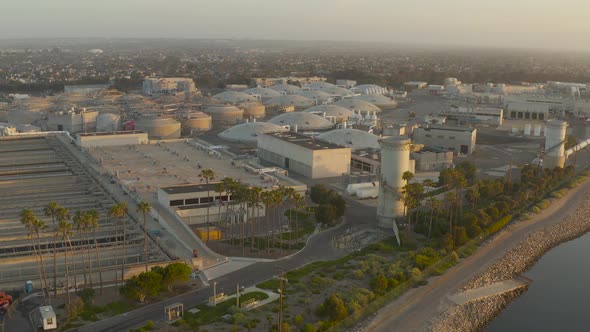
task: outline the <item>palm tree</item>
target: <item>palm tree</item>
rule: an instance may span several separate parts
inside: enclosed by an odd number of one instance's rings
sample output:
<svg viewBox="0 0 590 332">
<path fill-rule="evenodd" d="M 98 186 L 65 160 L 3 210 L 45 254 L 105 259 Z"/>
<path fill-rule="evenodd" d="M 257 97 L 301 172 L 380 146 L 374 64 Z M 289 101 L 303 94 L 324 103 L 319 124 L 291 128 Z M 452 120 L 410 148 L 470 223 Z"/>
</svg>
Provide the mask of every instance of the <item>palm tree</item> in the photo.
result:
<svg viewBox="0 0 590 332">
<path fill-rule="evenodd" d="M 254 209 L 255 209 L 259 211 L 260 205 L 260 196 L 262 192 L 262 188 L 260 187 L 253 187 L 249 189 L 248 202 L 248 204 L 252 207 L 251 230 L 251 250 L 255 249 L 254 248 L 255 236 L 255 222 L 258 221 L 254 217 L 254 212 L 253 214 Z"/>
<path fill-rule="evenodd" d="M 44 278 L 44 272 L 41 264 L 42 260 L 42 256 L 40 252 L 37 248 L 37 243 L 38 227 L 41 226 L 38 218 L 31 209 L 23 209 L 20 215 L 22 223 L 28 231 L 27 235 L 31 240 L 33 252 L 35 256 L 36 263 L 40 281 L 42 285 L 43 291 L 42 291 L 44 303 L 47 303 L 46 294 L 47 289 L 47 285 L 46 278 Z"/>
<path fill-rule="evenodd" d="M 454 248 L 454 242 L 453 221 L 453 208 L 457 199 L 455 192 L 451 191 L 450 191 L 445 194 L 445 202 L 449 212 L 449 218 L 448 216 L 449 224 L 449 230 L 453 244 L 453 250 Z"/>
<path fill-rule="evenodd" d="M 82 242 L 82 236 L 85 232 L 85 228 L 87 227 L 87 222 L 86 220 L 87 218 L 86 214 L 81 211 L 76 211 L 76 212 L 72 219 L 73 223 L 80 238 L 80 242 Z M 83 270 L 84 280 L 84 285 L 87 285 L 87 275 L 85 267 Z M 82 259 L 84 263 L 84 257 L 82 254 Z M 77 265 L 74 265 L 74 269 L 75 267 Z"/>
<path fill-rule="evenodd" d="M 413 180 L 414 175 L 411 171 L 406 171 L 402 174 L 402 178 L 405 182 L 406 180 L 406 185 L 403 187 L 405 192 L 403 194 L 404 208 L 403 215 L 406 216 L 406 212 L 408 208 L 409 196 L 410 192 L 409 187 L 409 182 L 412 178 Z M 409 212 L 408 214 L 408 228 L 409 226 Z"/>
<path fill-rule="evenodd" d="M 93 239 L 95 251 L 95 257 L 97 264 L 99 272 L 99 279 L 101 291 L 101 296 L 103 293 L 103 283 L 102 272 L 99 255 L 99 251 L 97 243 L 96 230 L 100 227 L 99 221 L 100 217 L 98 212 L 95 210 L 89 210 L 88 213 L 88 226 L 87 231 L 92 230 L 93 235 Z M 92 277 L 92 265 L 90 265 L 90 274 Z"/>
<path fill-rule="evenodd" d="M 266 233 L 266 240 L 267 254 L 271 253 L 270 252 L 269 235 L 269 226 L 270 210 L 272 206 L 273 200 L 272 195 L 270 191 L 263 191 L 261 194 L 261 200 L 264 205 L 265 209 L 265 213 L 266 227 L 265 231 Z"/>
<path fill-rule="evenodd" d="M 279 188 L 271 191 L 272 195 L 271 196 L 273 200 L 273 204 L 275 217 L 273 222 L 272 225 L 273 230 L 271 235 L 272 237 L 272 243 L 273 247 L 276 245 L 275 236 L 277 224 L 279 224 L 279 211 L 278 207 L 284 200 L 282 192 L 282 187 Z"/>
<path fill-rule="evenodd" d="M 223 181 L 218 183 L 215 186 L 215 190 L 218 194 L 219 199 L 218 206 L 218 220 L 217 224 L 219 228 L 221 225 L 221 215 L 222 217 L 221 209 L 223 204 L 222 195 L 222 194 L 225 190 L 225 185 Z"/>
<path fill-rule="evenodd" d="M 125 280 L 124 279 L 124 274 L 126 262 L 126 222 L 127 206 L 126 202 L 120 202 L 112 207 L 110 210 L 110 214 L 115 218 L 121 218 L 122 227 L 123 243 L 123 248 L 121 268 L 121 281 Z M 115 281 L 118 293 L 118 279 L 116 269 L 115 272 Z M 118 244 L 118 235 L 117 233 L 117 246 Z"/>
<path fill-rule="evenodd" d="M 298 210 L 300 207 L 305 205 L 305 197 L 300 194 L 296 192 L 294 196 L 295 210 L 295 229 L 296 235 L 295 233 L 296 242 L 295 240 L 296 246 L 299 242 L 299 229 L 298 218 L 299 212 Z"/>
<path fill-rule="evenodd" d="M 428 239 L 432 238 L 431 237 L 432 222 L 433 220 L 434 212 L 440 208 L 441 203 L 436 197 L 430 196 L 427 202 L 429 207 L 431 211 L 429 226 L 428 235 Z"/>
<path fill-rule="evenodd" d="M 210 223 L 209 219 L 210 215 L 209 213 L 210 207 L 210 190 L 209 185 L 210 181 L 214 180 L 216 175 L 214 170 L 210 168 L 206 169 L 202 169 L 199 175 L 199 177 L 202 183 L 204 181 L 207 186 L 207 238 L 206 242 L 210 241 L 209 240 L 210 234 Z"/>
<path fill-rule="evenodd" d="M 65 248 L 64 253 L 65 276 L 66 282 L 67 304 L 69 306 L 71 302 L 69 283 L 69 273 L 67 253 L 68 253 L 67 246 L 67 242 L 68 244 L 70 238 L 73 234 L 72 228 L 73 228 L 71 223 L 64 219 L 59 222 L 58 227 L 58 235 L 62 238 L 63 247 Z"/>
<path fill-rule="evenodd" d="M 150 212 L 151 210 L 151 205 L 148 203 L 144 201 L 140 201 L 137 208 L 137 212 L 141 212 L 143 216 L 144 241 L 144 256 L 145 268 L 145 272 L 148 272 L 148 266 L 147 245 L 147 223 L 146 214 Z"/>
<path fill-rule="evenodd" d="M 70 221 L 72 217 L 71 216 L 70 212 L 67 208 L 63 207 L 60 206 L 57 211 L 56 219 L 58 223 L 59 223 L 62 221 L 66 221 L 66 222 Z M 74 270 L 74 283 L 77 288 L 77 275 Z M 73 254 L 70 258 L 70 264 L 74 265 L 73 264 L 74 260 Z M 68 244 L 70 245 L 70 249 L 72 249 L 70 240 L 68 237 Z M 68 250 L 67 246 L 63 246 L 64 251 Z M 59 224 L 56 230 L 56 232 L 59 227 Z"/>
<path fill-rule="evenodd" d="M 61 207 L 58 203 L 54 202 L 49 202 L 47 206 L 44 209 L 44 213 L 46 217 L 51 217 L 52 221 L 52 225 L 55 227 L 57 217 Z M 57 236 L 54 235 L 53 240 L 53 277 L 54 293 L 54 297 L 57 297 L 57 247 Z"/>
</svg>

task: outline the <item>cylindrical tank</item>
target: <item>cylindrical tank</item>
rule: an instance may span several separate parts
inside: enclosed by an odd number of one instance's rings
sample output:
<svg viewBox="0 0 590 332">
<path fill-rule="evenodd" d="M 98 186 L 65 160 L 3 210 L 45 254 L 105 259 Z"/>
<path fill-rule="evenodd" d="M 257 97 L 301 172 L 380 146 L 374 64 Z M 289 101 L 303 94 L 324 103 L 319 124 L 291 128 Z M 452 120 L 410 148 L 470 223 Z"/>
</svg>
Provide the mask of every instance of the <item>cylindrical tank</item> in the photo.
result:
<svg viewBox="0 0 590 332">
<path fill-rule="evenodd" d="M 116 114 L 112 113 L 100 113 L 97 117 L 96 132 L 109 132 L 116 131 L 120 130 L 120 116 Z"/>
<path fill-rule="evenodd" d="M 192 112 L 185 115 L 185 119 L 183 123 L 183 131 L 185 131 L 189 134 L 195 132 L 202 132 L 209 131 L 212 127 L 212 117 L 206 113 L 200 112 Z"/>
<path fill-rule="evenodd" d="M 262 104 L 258 102 L 246 102 L 238 105 L 243 111 L 243 116 L 247 118 L 253 118 L 260 119 L 265 117 L 265 106 Z"/>
<path fill-rule="evenodd" d="M 239 123 L 242 119 L 244 114 L 243 110 L 234 106 L 228 105 L 213 105 L 205 108 L 204 112 L 210 115 L 212 119 L 213 125 L 217 127 L 221 127 L 230 126 Z"/>
<path fill-rule="evenodd" d="M 411 140 L 406 137 L 389 137 L 380 141 L 381 147 L 381 158 L 380 187 L 377 216 L 380 227 L 393 227 L 396 237 L 398 233 L 395 221 L 395 217 L 402 216 L 404 210 L 402 201 L 400 200 L 402 189 L 406 182 L 402 179 L 403 172 L 411 171 L 410 162 L 410 158 Z"/>
<path fill-rule="evenodd" d="M 564 167 L 565 161 L 565 140 L 567 127 L 567 123 L 565 121 L 557 120 L 550 120 L 546 122 L 545 137 L 545 152 L 543 164 L 544 168 L 552 169 L 556 167 Z"/>
<path fill-rule="evenodd" d="M 147 132 L 150 139 L 175 139 L 180 138 L 181 130 L 181 123 L 173 119 L 157 116 L 147 116 L 139 119 L 136 124 L 135 129 Z"/>
</svg>

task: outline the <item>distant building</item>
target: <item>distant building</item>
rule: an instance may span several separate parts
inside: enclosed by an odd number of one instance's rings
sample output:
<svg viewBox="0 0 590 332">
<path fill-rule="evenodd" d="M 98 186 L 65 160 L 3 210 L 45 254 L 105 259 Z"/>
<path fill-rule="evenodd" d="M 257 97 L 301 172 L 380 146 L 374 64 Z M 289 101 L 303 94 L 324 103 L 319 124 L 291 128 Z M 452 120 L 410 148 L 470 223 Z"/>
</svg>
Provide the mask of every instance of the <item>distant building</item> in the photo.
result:
<svg viewBox="0 0 590 332">
<path fill-rule="evenodd" d="M 427 88 L 428 84 L 427 82 L 417 81 L 410 81 L 404 83 L 404 90 L 408 92 L 412 92 L 414 90 Z"/>
<path fill-rule="evenodd" d="M 95 84 L 93 85 L 65 85 L 64 88 L 64 93 L 73 93 L 85 95 L 92 93 L 97 92 L 108 89 L 109 88 L 109 84 Z"/>
<path fill-rule="evenodd" d="M 348 89 L 350 89 L 356 86 L 357 85 L 357 81 L 353 80 L 342 79 L 338 79 L 337 81 L 336 79 L 336 84 L 338 87 L 342 87 Z"/>
<path fill-rule="evenodd" d="M 485 107 L 469 107 L 453 106 L 448 109 L 441 112 L 440 115 L 444 116 L 450 120 L 454 119 L 462 123 L 498 126 L 503 123 L 504 113 L 503 108 Z"/>
<path fill-rule="evenodd" d="M 72 134 L 83 132 L 96 132 L 98 112 L 94 110 L 78 109 L 73 109 L 68 111 L 53 112 L 48 115 L 47 122 L 48 130 L 53 131 L 66 131 Z"/>
<path fill-rule="evenodd" d="M 80 133 L 76 134 L 76 143 L 81 147 L 91 147 L 110 146 L 133 145 L 149 143 L 148 134 L 142 131 L 118 131 L 116 132 L 107 132 L 85 133 Z"/>
<path fill-rule="evenodd" d="M 418 151 L 412 151 L 410 154 L 411 158 L 415 161 L 415 171 L 425 172 L 438 171 L 448 168 L 452 167 L 453 163 L 453 152 L 449 151 L 445 151 L 433 148 L 425 147 Z"/>
<path fill-rule="evenodd" d="M 476 136 L 477 130 L 473 128 L 461 127 L 431 126 L 414 128 L 413 137 L 413 142 L 417 144 L 422 144 L 428 147 L 436 148 L 447 151 L 451 151 L 456 154 L 470 154 L 474 152 L 476 148 Z"/>
<path fill-rule="evenodd" d="M 291 132 L 286 133 L 262 134 L 258 136 L 258 156 L 261 162 L 268 164 L 272 164 L 307 177 L 313 179 L 333 177 L 337 177 L 350 172 L 351 162 L 351 148 L 347 147 L 342 147 L 306 136 Z"/>
<path fill-rule="evenodd" d="M 196 91 L 196 87 L 194 81 L 190 78 L 158 78 L 148 77 L 144 79 L 142 87 L 143 89 L 143 94 L 147 96 L 174 95 L 179 92 L 189 93 L 190 94 Z"/>
<path fill-rule="evenodd" d="M 309 77 L 302 77 L 290 76 L 288 77 L 261 78 L 251 78 L 250 83 L 250 87 L 270 87 L 275 85 L 286 84 L 291 84 L 296 83 L 301 86 L 312 83 L 324 82 L 328 79 L 325 77 L 319 77 L 315 76 Z"/>
</svg>

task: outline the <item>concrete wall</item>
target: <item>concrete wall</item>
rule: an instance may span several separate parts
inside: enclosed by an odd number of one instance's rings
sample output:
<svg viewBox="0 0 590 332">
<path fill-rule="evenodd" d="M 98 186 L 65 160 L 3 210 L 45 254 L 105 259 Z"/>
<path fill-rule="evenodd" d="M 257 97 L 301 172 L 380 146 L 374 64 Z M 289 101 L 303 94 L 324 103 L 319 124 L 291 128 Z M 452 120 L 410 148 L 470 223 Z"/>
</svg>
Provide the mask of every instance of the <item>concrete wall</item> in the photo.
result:
<svg viewBox="0 0 590 332">
<path fill-rule="evenodd" d="M 53 131 L 67 131 L 71 133 L 88 132 L 92 132 L 96 131 L 96 120 L 98 116 L 98 112 L 94 111 L 85 111 L 78 113 L 72 113 L 56 114 L 58 113 L 49 114 L 47 122 L 48 130 Z"/>
<path fill-rule="evenodd" d="M 313 155 L 312 179 L 342 176 L 342 174 L 349 174 L 351 166 L 351 148 L 340 148 L 338 149 L 314 150 Z"/>
<path fill-rule="evenodd" d="M 143 144 L 149 143 L 147 133 L 131 133 L 129 134 L 120 134 L 104 135 L 86 136 L 76 135 L 76 142 L 79 146 L 84 147 L 112 146 L 130 145 Z"/>
</svg>

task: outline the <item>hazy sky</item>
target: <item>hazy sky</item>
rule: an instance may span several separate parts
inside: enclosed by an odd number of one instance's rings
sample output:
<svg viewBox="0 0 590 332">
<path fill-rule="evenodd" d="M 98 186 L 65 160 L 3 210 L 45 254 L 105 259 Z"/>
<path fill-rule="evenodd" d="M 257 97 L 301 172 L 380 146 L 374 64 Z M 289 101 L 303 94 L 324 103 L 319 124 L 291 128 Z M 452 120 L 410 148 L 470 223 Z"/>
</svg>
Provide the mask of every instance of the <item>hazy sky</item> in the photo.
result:
<svg viewBox="0 0 590 332">
<path fill-rule="evenodd" d="M 283 39 L 392 42 L 426 44 L 430 43 L 563 49 L 590 49 L 590 2 L 586 0 L 332 0 L 74 0 L 0 0 L 0 38 L 78 37 L 146 37 Z"/>
</svg>

